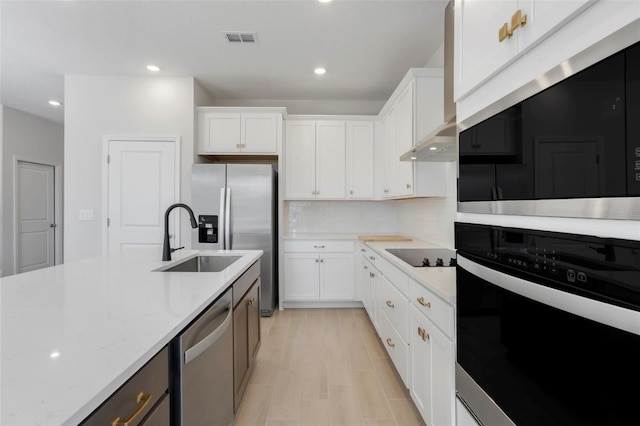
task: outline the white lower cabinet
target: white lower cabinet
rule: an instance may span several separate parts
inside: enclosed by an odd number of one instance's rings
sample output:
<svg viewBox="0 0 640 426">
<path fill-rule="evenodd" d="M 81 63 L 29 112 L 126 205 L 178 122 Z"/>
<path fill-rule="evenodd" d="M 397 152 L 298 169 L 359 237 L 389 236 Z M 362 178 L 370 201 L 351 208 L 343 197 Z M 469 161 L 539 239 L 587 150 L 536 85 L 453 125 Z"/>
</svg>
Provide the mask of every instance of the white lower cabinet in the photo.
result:
<svg viewBox="0 0 640 426">
<path fill-rule="evenodd" d="M 359 249 L 361 260 L 360 271 L 362 286 L 362 302 L 392 362 L 407 388 L 423 419 L 428 426 L 447 426 L 455 424 L 455 320 L 454 307 L 424 285 L 416 281 L 367 245 L 361 245 Z"/>
<path fill-rule="evenodd" d="M 410 393 L 413 400 L 426 423 L 431 426 L 442 426 L 453 425 L 455 420 L 455 394 L 454 390 L 455 354 L 455 346 L 452 340 L 441 331 L 412 305 L 411 310 L 411 377 L 409 385 Z"/>
<path fill-rule="evenodd" d="M 355 301 L 354 241 L 306 241 L 308 240 L 285 241 L 284 268 L 284 295 L 285 301 Z"/>
</svg>

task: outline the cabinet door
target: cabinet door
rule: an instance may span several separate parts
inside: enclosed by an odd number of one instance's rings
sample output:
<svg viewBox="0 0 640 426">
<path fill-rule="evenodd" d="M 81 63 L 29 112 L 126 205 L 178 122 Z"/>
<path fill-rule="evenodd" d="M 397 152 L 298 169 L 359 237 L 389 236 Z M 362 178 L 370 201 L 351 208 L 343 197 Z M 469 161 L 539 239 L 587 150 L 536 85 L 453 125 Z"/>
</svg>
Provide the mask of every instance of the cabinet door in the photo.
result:
<svg viewBox="0 0 640 426">
<path fill-rule="evenodd" d="M 235 153 L 240 152 L 241 137 L 240 126 L 240 114 L 230 113 L 213 113 L 205 115 L 206 124 L 204 128 L 208 128 L 208 134 L 205 140 L 204 152 L 219 153 Z"/>
<path fill-rule="evenodd" d="M 455 355 L 453 342 L 437 329 L 433 324 L 413 307 L 411 308 L 412 324 L 410 333 L 411 339 L 411 370 L 410 390 L 412 398 L 426 423 L 437 425 L 446 425 L 453 424 L 455 405 L 454 382 L 454 375 Z"/>
<path fill-rule="evenodd" d="M 519 54 L 548 35 L 554 30 L 569 21 L 595 2 L 596 0 L 549 1 L 544 0 L 518 0 L 517 4 L 522 14 L 527 16 L 527 21 L 526 26 L 516 30 L 517 36 L 518 52 Z"/>
<path fill-rule="evenodd" d="M 247 153 L 277 153 L 277 114 L 242 114 L 241 119 L 241 134 L 242 146 L 241 151 Z"/>
<path fill-rule="evenodd" d="M 347 198 L 352 199 L 370 199 L 374 197 L 374 122 L 346 122 L 346 134 L 347 188 Z"/>
<path fill-rule="evenodd" d="M 323 253 L 320 257 L 320 300 L 351 300 L 355 299 L 354 277 L 354 255 L 351 253 Z"/>
<path fill-rule="evenodd" d="M 260 287 L 261 281 L 259 278 L 253 285 L 252 289 L 246 294 L 247 304 L 247 339 L 248 349 L 249 365 L 252 365 L 257 355 L 260 344 Z"/>
<path fill-rule="evenodd" d="M 285 278 L 285 288 L 284 290 L 285 300 L 292 301 L 319 300 L 319 255 L 315 253 L 286 253 L 284 258 Z"/>
<path fill-rule="evenodd" d="M 397 164 L 398 187 L 397 192 L 397 196 L 408 196 L 413 194 L 413 171 L 414 163 L 411 161 L 400 161 L 399 157 L 412 148 L 415 143 L 414 138 L 414 114 L 413 89 L 414 81 L 411 81 L 404 90 L 398 99 L 396 106 L 396 132 L 395 151 L 392 158 Z"/>
<path fill-rule="evenodd" d="M 395 157 L 396 151 L 396 114 L 395 107 L 391 107 L 384 118 L 384 125 L 386 128 L 382 142 L 382 153 L 385 169 L 383 173 L 384 181 L 384 185 L 382 197 L 387 198 L 395 197 L 397 195 L 398 181 L 398 169 L 399 157 Z"/>
<path fill-rule="evenodd" d="M 327 199 L 345 199 L 346 173 L 346 139 L 345 122 L 341 121 L 317 121 L 316 127 L 316 198 Z"/>
<path fill-rule="evenodd" d="M 303 199 L 315 198 L 316 187 L 315 182 L 316 171 L 315 146 L 315 123 L 312 121 L 288 121 L 286 127 L 287 131 L 286 138 L 286 161 L 285 166 L 286 174 L 285 178 L 286 182 L 286 198 Z"/>
<path fill-rule="evenodd" d="M 509 0 L 485 0 L 471 1 L 467 0 L 455 3 L 454 12 L 455 27 L 454 72 L 454 99 L 459 99 L 485 80 L 509 61 L 516 55 L 518 47 L 515 38 L 508 38 L 500 42 L 498 36 L 500 27 L 504 24 L 511 25 L 510 19 L 518 8 L 517 3 Z"/>
</svg>

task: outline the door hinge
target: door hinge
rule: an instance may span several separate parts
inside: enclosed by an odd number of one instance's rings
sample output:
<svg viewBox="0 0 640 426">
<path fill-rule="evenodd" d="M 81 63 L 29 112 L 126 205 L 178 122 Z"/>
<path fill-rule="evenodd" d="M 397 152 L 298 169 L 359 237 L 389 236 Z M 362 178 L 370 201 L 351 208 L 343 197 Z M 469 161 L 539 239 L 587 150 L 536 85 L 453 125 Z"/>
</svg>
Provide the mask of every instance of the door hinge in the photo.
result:
<svg viewBox="0 0 640 426">
<path fill-rule="evenodd" d="M 107 218 L 107 227 L 111 226 L 110 225 L 110 220 L 111 219 Z"/>
<path fill-rule="evenodd" d="M 596 156 L 596 164 L 600 164 L 600 156 L 598 153 Z"/>
<path fill-rule="evenodd" d="M 110 164 L 110 155 L 107 155 L 107 164 Z"/>
</svg>

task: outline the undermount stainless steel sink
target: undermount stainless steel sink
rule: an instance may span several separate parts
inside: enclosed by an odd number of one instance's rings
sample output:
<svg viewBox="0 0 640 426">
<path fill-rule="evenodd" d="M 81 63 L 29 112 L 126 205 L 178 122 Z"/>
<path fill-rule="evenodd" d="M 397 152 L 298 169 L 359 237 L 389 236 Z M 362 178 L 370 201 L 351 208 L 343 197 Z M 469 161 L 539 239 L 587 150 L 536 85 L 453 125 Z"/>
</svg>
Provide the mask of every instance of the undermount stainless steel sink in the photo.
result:
<svg viewBox="0 0 640 426">
<path fill-rule="evenodd" d="M 196 256 L 171 267 L 160 271 L 163 272 L 220 272 L 227 268 L 240 259 L 243 256 Z"/>
</svg>

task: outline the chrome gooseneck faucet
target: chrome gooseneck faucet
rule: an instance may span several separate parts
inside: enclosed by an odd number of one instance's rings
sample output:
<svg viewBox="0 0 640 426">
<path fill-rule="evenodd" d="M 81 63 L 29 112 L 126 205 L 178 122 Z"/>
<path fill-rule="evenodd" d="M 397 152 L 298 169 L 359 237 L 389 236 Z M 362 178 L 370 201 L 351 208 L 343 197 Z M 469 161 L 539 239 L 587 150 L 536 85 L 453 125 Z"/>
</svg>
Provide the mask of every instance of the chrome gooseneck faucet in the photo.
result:
<svg viewBox="0 0 640 426">
<path fill-rule="evenodd" d="M 186 209 L 190 216 L 191 228 L 197 228 L 198 224 L 196 220 L 193 212 L 191 208 L 185 204 L 181 203 L 177 203 L 168 207 L 165 213 L 164 234 L 164 239 L 162 261 L 171 261 L 171 253 L 185 247 L 181 247 L 173 249 L 170 247 L 169 238 L 169 214 L 174 208 L 181 207 Z"/>
</svg>

